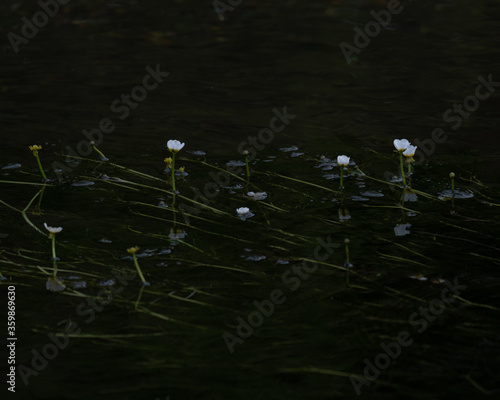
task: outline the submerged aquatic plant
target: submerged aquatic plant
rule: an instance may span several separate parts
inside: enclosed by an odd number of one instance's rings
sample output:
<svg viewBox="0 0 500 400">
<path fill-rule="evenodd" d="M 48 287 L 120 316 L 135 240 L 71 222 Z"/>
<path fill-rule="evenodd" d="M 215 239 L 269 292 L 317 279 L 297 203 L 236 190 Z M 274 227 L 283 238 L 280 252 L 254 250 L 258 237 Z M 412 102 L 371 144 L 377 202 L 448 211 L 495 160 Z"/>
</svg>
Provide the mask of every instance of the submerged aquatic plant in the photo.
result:
<svg viewBox="0 0 500 400">
<path fill-rule="evenodd" d="M 149 282 L 146 281 L 143 275 L 137 260 L 136 253 L 139 249 L 139 247 L 137 246 L 135 246 L 128 249 L 127 250 L 128 253 L 132 255 L 135 267 L 144 286 L 145 285 L 149 285 Z"/>
<path fill-rule="evenodd" d="M 168 149 L 170 150 L 172 154 L 171 163 L 172 185 L 172 189 L 174 193 L 176 192 L 175 183 L 175 157 L 176 153 L 180 151 L 185 145 L 185 143 L 181 143 L 180 141 L 176 140 L 168 140 L 167 145 Z M 167 162 L 167 159 L 164 160 Z"/>
<path fill-rule="evenodd" d="M 350 161 L 350 157 L 348 157 L 344 155 L 339 155 L 337 158 L 337 162 L 340 168 L 340 189 L 343 190 L 343 175 L 344 167 L 347 167 Z"/>
<path fill-rule="evenodd" d="M 411 164 L 415 161 L 413 157 L 415 154 L 417 147 L 418 146 L 409 145 L 405 151 L 404 150 L 403 154 L 406 158 L 406 162 L 408 165 L 408 174 L 410 177 L 411 171 Z"/>
<path fill-rule="evenodd" d="M 52 241 L 52 247 L 53 267 L 54 271 L 53 276 L 56 277 L 57 273 L 57 260 L 55 246 L 55 234 L 60 232 L 64 229 L 61 227 L 51 227 L 46 224 L 48 223 L 44 223 L 45 228 L 49 231 L 49 237 Z"/>
<path fill-rule="evenodd" d="M 403 165 L 403 154 L 408 148 L 410 146 L 410 142 L 406 139 L 395 139 L 393 142 L 394 146 L 399 153 L 400 157 L 400 161 L 401 173 L 404 187 L 406 187 L 406 183 Z"/>
<path fill-rule="evenodd" d="M 41 164 L 41 162 L 37 151 L 42 149 L 42 146 L 38 145 L 33 145 L 28 147 L 30 148 L 28 149 L 32 150 L 33 154 L 36 159 L 42 176 L 44 180 L 47 180 L 47 178 Z"/>
</svg>

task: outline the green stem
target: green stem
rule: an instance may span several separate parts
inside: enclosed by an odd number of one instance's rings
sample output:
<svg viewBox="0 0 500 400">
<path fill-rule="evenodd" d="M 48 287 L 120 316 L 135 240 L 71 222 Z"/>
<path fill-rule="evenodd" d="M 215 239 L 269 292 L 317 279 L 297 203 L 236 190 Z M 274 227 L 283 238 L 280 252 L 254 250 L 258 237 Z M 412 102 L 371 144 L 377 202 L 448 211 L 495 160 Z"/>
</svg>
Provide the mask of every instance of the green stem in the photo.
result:
<svg viewBox="0 0 500 400">
<path fill-rule="evenodd" d="M 400 156 L 400 163 L 402 178 L 404 187 L 406 187 L 406 183 L 404 171 L 403 160 L 403 155 L 401 151 L 399 152 Z"/>
<path fill-rule="evenodd" d="M 1 200 L 0 199 L 0 203 L 16 211 L 20 212 L 23 217 L 25 220 L 31 227 L 44 236 L 46 236 L 46 233 L 37 228 L 29 219 L 26 214 L 26 211 L 31 205 L 36 198 L 42 191 L 41 189 L 31 200 L 24 210 L 19 210 L 5 202 Z"/>
<path fill-rule="evenodd" d="M 57 260 L 55 246 L 55 234 L 53 233 L 51 233 L 52 239 L 52 250 L 53 264 L 54 273 L 53 275 L 55 279 L 57 276 Z"/>
<path fill-rule="evenodd" d="M 340 179 L 340 189 L 342 193 L 343 190 L 343 176 L 344 168 L 345 167 L 341 166 Z"/>
<path fill-rule="evenodd" d="M 145 285 L 143 285 L 140 290 L 138 297 L 135 303 L 135 310 L 137 310 L 141 299 L 142 298 L 142 294 L 145 287 Z"/>
<path fill-rule="evenodd" d="M 171 167 L 172 175 L 172 189 L 174 193 L 176 192 L 175 183 L 175 152 L 172 152 L 172 163 Z"/>
<path fill-rule="evenodd" d="M 36 159 L 41 173 L 44 180 L 47 180 L 47 178 L 41 164 L 41 162 L 37 153 L 36 152 L 35 157 Z"/>
<path fill-rule="evenodd" d="M 38 200 L 38 204 L 35 208 L 37 212 L 41 213 L 41 204 L 45 188 L 45 186 L 44 185 L 40 191 L 39 199 Z"/>
<path fill-rule="evenodd" d="M 143 284 L 147 283 L 146 282 L 146 281 L 139 266 L 135 253 L 133 253 L 133 260 L 138 273 Z"/>
<path fill-rule="evenodd" d="M 95 145 L 93 145 L 93 149 L 100 155 L 103 160 L 103 161 L 108 159 L 107 158 Z"/>
</svg>

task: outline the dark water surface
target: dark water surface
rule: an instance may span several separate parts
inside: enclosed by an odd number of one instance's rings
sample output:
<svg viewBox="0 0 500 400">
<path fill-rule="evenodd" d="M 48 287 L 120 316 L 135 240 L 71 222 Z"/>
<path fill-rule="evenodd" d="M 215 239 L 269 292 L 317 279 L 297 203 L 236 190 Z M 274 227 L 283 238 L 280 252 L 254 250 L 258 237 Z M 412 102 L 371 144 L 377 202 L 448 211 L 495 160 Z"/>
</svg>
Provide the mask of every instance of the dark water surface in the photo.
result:
<svg viewBox="0 0 500 400">
<path fill-rule="evenodd" d="M 10 285 L 16 287 L 16 393 L 11 397 L 45 399 L 323 399 L 340 398 L 401 399 L 497 398 L 499 350 L 499 175 L 500 4 L 496 1 L 415 1 L 402 3 L 388 24 L 379 31 L 348 63 L 340 47 L 342 41 L 353 46 L 357 28 L 363 31 L 375 12 L 387 18 L 386 1 L 272 2 L 244 0 L 220 19 L 211 2 L 71 1 L 40 26 L 31 39 L 20 39 L 24 22 L 42 9 L 36 2 L 4 2 L 0 7 L 3 57 L 0 66 L 0 169 L 0 268 L 3 303 Z M 401 171 L 392 142 L 405 137 L 419 147 L 411 183 L 419 200 L 401 205 L 401 182 L 387 182 Z M 185 166 L 187 175 L 176 180 L 178 194 L 174 199 L 163 159 L 170 155 L 165 143 L 171 138 L 187 143 L 177 156 L 176 167 Z M 44 233 L 43 223 L 64 228 L 56 237 L 59 274 L 66 290 L 53 292 L 45 288 L 53 271 L 51 244 Z M 42 187 L 36 161 L 27 146 L 41 144 L 40 157 L 50 182 L 22 217 L 21 211 Z M 227 162 L 244 162 L 243 149 L 252 154 L 250 183 L 245 180 L 244 165 L 233 177 L 225 173 Z M 352 157 L 340 194 L 337 155 L 342 154 Z M 150 286 L 142 286 L 127 249 L 138 245 L 138 261 Z M 344 238 L 350 238 L 349 286 L 346 281 Z M 87 152 L 90 137 L 110 161 L 99 162 L 97 152 Z M 254 215 L 242 222 L 234 210 L 248 206 Z M 448 173 L 455 172 L 455 200 L 445 199 L 452 189 Z M 248 192 L 267 192 L 264 200 L 249 199 Z M 113 131 L 96 133 L 109 120 Z M 8 353 L 0 362 L 7 374 Z"/>
</svg>

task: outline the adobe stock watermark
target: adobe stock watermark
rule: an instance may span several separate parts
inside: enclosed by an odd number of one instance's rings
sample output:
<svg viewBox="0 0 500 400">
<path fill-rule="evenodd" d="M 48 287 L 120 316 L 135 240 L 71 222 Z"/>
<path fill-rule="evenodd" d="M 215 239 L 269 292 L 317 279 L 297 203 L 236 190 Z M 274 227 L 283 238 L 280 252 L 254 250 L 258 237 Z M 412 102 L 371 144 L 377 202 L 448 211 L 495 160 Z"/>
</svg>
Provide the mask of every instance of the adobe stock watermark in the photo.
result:
<svg viewBox="0 0 500 400">
<path fill-rule="evenodd" d="M 453 123 L 451 128 L 454 132 L 461 127 L 463 120 L 469 118 L 472 113 L 478 110 L 481 101 L 487 100 L 496 90 L 495 88 L 500 86 L 500 82 L 493 81 L 492 73 L 486 79 L 480 75 L 476 78 L 479 83 L 475 88 L 474 93 L 464 98 L 463 103 L 456 103 L 444 112 L 442 118 L 445 123 Z M 436 151 L 436 144 L 443 144 L 449 137 L 442 128 L 436 128 L 431 132 L 431 137 L 422 141 L 416 140 L 415 143 L 418 147 L 414 157 L 417 164 L 423 162 L 426 156 L 430 156 Z"/>
<path fill-rule="evenodd" d="M 365 367 L 363 373 L 364 379 L 359 376 L 351 373 L 350 380 L 357 395 L 361 395 L 361 390 L 363 386 L 370 386 L 380 375 L 385 370 L 390 366 L 392 362 L 402 355 L 402 348 L 410 346 L 415 341 L 408 330 L 402 330 L 397 336 L 395 341 L 388 343 L 379 343 L 382 350 L 371 362 L 367 357 L 363 360 Z M 456 300 L 455 296 L 459 296 L 468 286 L 458 284 L 458 279 L 456 276 L 453 283 L 445 281 L 446 287 L 441 292 L 440 299 L 433 299 L 428 303 L 428 307 L 420 307 L 418 311 L 411 314 L 408 320 L 409 325 L 414 328 L 417 328 L 416 332 L 420 334 L 424 332 L 428 327 L 429 323 L 434 321 L 446 310 L 446 304 L 450 304 Z"/>
<path fill-rule="evenodd" d="M 231 12 L 244 1 L 242 0 L 226 0 L 226 3 L 221 0 L 216 0 L 212 2 L 214 9 L 218 16 L 221 21 L 224 21 L 225 17 L 226 12 Z"/>
<path fill-rule="evenodd" d="M 113 100 L 110 105 L 110 111 L 118 115 L 118 119 L 123 120 L 127 118 L 132 110 L 137 108 L 139 104 L 147 98 L 149 92 L 156 89 L 171 73 L 162 71 L 158 63 L 154 69 L 148 66 L 145 69 L 147 73 L 143 78 L 141 84 L 133 87 L 129 94 L 122 93 L 120 98 Z M 81 140 L 76 147 L 76 151 L 70 146 L 65 147 L 67 154 L 65 164 L 57 161 L 52 162 L 52 168 L 61 181 L 63 173 L 70 173 L 74 170 L 67 165 L 70 161 L 77 166 L 82 162 L 77 158 L 70 157 L 87 157 L 93 151 L 92 142 L 97 146 L 103 141 L 104 135 L 112 133 L 116 127 L 111 118 L 107 117 L 101 119 L 96 127 L 90 130 L 84 129 L 81 131 L 87 140 Z"/>
<path fill-rule="evenodd" d="M 45 27 L 48 23 L 50 18 L 56 17 L 60 10 L 60 5 L 64 5 L 68 4 L 70 0 L 39 0 L 38 4 L 41 10 L 36 12 L 32 17 L 31 20 L 23 16 L 20 20 L 24 23 L 21 29 L 21 35 L 17 34 L 12 31 L 8 33 L 7 37 L 16 55 L 19 51 L 19 46 L 22 44 L 28 44 L 30 39 L 32 39 L 38 34 L 39 30 Z"/>
<path fill-rule="evenodd" d="M 65 324 L 63 333 L 55 334 L 51 332 L 47 334 L 49 341 L 39 350 L 34 348 L 30 351 L 33 356 L 28 366 L 21 364 L 17 364 L 17 371 L 23 382 L 27 387 L 31 378 L 39 375 L 48 365 L 50 360 L 55 359 L 59 354 L 59 352 L 67 348 L 70 339 L 69 334 L 80 334 L 81 330 L 76 322 L 69 320 L 62 320 L 57 325 Z M 124 288 L 135 278 L 137 274 L 134 270 L 130 270 L 130 274 L 124 269 L 120 272 L 112 271 L 116 279 L 121 285 L 116 287 L 103 288 L 97 293 L 96 300 L 92 298 L 87 298 L 78 305 L 76 309 L 76 314 L 81 317 L 87 317 L 84 321 L 87 325 L 95 319 L 97 313 L 103 311 L 104 307 L 112 302 L 113 296 L 122 292 Z"/>
<path fill-rule="evenodd" d="M 500 82 L 494 81 L 492 74 L 488 74 L 487 79 L 480 75 L 476 78 L 479 83 L 472 94 L 464 98 L 461 103 L 456 103 L 451 107 L 444 111 L 442 118 L 444 123 L 452 123 L 451 130 L 456 131 L 462 126 L 463 121 L 469 118 L 473 112 L 477 111 L 481 102 L 487 100 L 496 90 L 500 86 Z M 420 164 L 427 158 L 435 152 L 437 144 L 442 144 L 447 141 L 448 136 L 442 128 L 435 128 L 431 133 L 430 137 L 423 140 L 416 139 L 413 144 L 418 147 L 414 157 L 416 166 Z M 390 180 L 395 175 L 387 170 L 384 175 L 385 179 Z"/>
<path fill-rule="evenodd" d="M 276 288 L 270 292 L 268 298 L 261 301 L 255 300 L 252 303 L 255 309 L 248 314 L 245 318 L 238 316 L 236 320 L 238 324 L 236 328 L 235 335 L 227 331 L 223 333 L 222 337 L 230 353 L 234 353 L 234 347 L 238 344 L 240 345 L 253 334 L 254 330 L 263 325 L 265 319 L 272 316 L 277 306 L 282 304 L 286 301 L 287 297 L 282 289 Z M 301 265 L 295 265 L 285 271 L 281 277 L 282 283 L 292 292 L 296 291 L 301 285 L 302 281 L 307 280 L 311 274 L 317 270 L 318 266 L 317 261 L 322 262 L 329 258 L 336 248 L 340 247 L 340 244 L 331 242 L 331 235 L 328 235 L 325 242 L 321 237 L 316 238 L 317 245 L 313 251 L 314 260 L 304 260 Z"/>
<path fill-rule="evenodd" d="M 372 39 L 379 35 L 382 29 L 387 27 L 391 23 L 392 15 L 400 14 L 404 8 L 402 4 L 400 4 L 399 0 L 387 0 L 387 10 L 379 10 L 377 13 L 374 9 L 370 13 L 374 20 L 370 21 L 366 23 L 363 30 L 356 26 L 354 29 L 355 35 L 353 40 L 354 46 L 346 42 L 340 43 L 340 48 L 346 60 L 350 64 L 353 60 L 353 55 L 359 55 L 363 49 L 365 49 L 370 43 Z"/>
<path fill-rule="evenodd" d="M 291 120 L 295 119 L 296 115 L 288 113 L 286 105 L 282 107 L 282 112 L 276 108 L 272 108 L 273 116 L 271 117 L 267 128 L 260 129 L 256 136 L 249 136 L 237 146 L 237 151 L 243 155 L 245 151 L 248 152 L 248 162 L 254 161 L 258 151 L 262 151 L 274 140 L 275 134 L 281 132 L 290 124 Z M 243 170 L 241 167 L 228 165 L 226 171 L 212 172 L 208 175 L 212 178 L 212 181 L 206 183 L 203 188 L 203 193 L 196 189 L 194 190 L 195 194 L 193 200 L 204 205 L 208 205 L 210 200 L 212 200 L 218 196 L 220 187 L 224 187 L 229 185 L 231 179 L 231 175 L 239 175 Z M 202 205 L 195 203 L 192 207 L 183 203 L 178 207 L 186 224 L 189 224 L 189 215 L 196 215 L 201 212 Z"/>
</svg>

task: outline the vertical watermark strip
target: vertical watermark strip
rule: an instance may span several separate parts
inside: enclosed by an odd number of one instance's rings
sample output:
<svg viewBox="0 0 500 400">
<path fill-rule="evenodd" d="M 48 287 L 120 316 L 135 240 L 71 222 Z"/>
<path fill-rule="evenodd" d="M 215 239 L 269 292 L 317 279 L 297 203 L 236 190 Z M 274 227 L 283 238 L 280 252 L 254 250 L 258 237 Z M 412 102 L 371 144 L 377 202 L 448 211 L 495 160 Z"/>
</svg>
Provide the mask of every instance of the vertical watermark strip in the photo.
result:
<svg viewBox="0 0 500 400">
<path fill-rule="evenodd" d="M 8 390 L 11 392 L 15 392 L 16 386 L 16 344 L 17 340 L 16 331 L 16 287 L 9 284 L 7 294 L 7 342 L 6 346 L 8 350 L 8 356 L 7 360 L 8 368 L 7 378 Z"/>
</svg>

